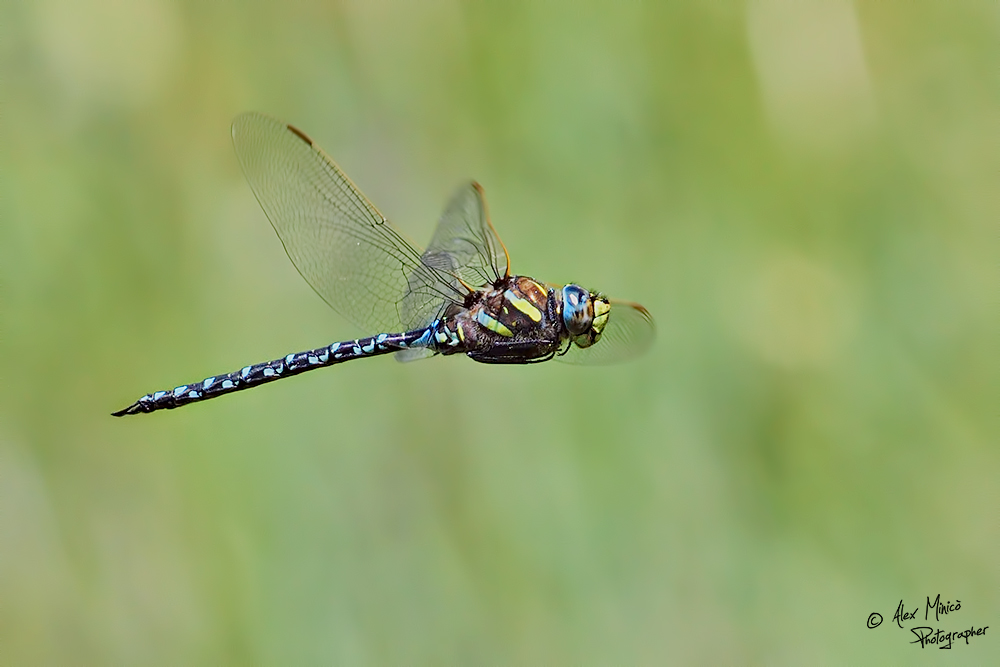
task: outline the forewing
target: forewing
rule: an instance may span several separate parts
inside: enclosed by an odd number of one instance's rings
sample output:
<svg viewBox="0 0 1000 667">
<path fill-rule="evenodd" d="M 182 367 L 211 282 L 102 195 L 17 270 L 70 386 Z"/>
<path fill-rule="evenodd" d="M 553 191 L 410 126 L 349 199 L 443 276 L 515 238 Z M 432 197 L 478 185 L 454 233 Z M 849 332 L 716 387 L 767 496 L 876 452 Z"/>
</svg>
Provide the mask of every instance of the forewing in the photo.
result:
<svg viewBox="0 0 1000 667">
<path fill-rule="evenodd" d="M 453 283 L 458 286 L 457 277 L 474 287 L 482 286 L 508 274 L 508 269 L 506 252 L 490 221 L 482 187 L 477 182 L 470 182 L 458 188 L 454 193 L 440 219 L 432 239 L 422 256 L 424 263 L 431 267 L 453 274 Z"/>
<path fill-rule="evenodd" d="M 468 293 L 462 282 L 474 288 L 490 283 L 507 274 L 507 256 L 503 245 L 490 223 L 483 190 L 477 182 L 470 182 L 459 187 L 454 193 L 440 219 L 430 244 L 421 257 L 422 263 L 445 279 L 457 293 Z M 439 309 L 440 300 L 435 301 L 433 295 L 419 289 L 417 285 L 411 285 L 403 307 L 403 322 L 421 322 L 434 317 Z M 410 282 L 417 283 L 421 276 L 413 275 Z M 502 257 L 503 269 L 499 266 Z"/>
<path fill-rule="evenodd" d="M 292 263 L 307 282 L 331 307 L 367 331 L 396 331 L 415 327 L 425 322 L 413 322 L 403 316 L 403 299 L 416 299 L 425 305 L 421 311 L 439 310 L 446 301 L 461 297 L 452 287 L 450 277 L 422 263 L 419 251 L 396 229 L 354 185 L 338 166 L 301 131 L 265 115 L 249 113 L 236 117 L 232 129 L 235 150 L 249 184 L 283 244 Z"/>
<path fill-rule="evenodd" d="M 589 348 L 582 348 L 572 345 L 567 353 L 555 358 L 566 363 L 588 365 L 602 365 L 616 363 L 638 357 L 648 350 L 655 337 L 655 326 L 651 316 L 645 308 L 637 304 L 612 300 L 609 320 L 599 340 Z"/>
</svg>

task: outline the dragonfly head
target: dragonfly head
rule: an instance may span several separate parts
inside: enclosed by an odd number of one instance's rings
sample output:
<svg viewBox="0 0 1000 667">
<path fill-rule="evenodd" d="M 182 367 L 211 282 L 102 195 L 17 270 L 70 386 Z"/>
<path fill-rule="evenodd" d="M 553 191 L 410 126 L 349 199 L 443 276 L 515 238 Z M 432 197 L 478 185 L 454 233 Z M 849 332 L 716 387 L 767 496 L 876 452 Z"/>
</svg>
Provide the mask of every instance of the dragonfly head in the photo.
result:
<svg viewBox="0 0 1000 667">
<path fill-rule="evenodd" d="M 600 294 L 590 292 L 579 286 L 570 284 L 563 287 L 559 292 L 561 297 L 563 322 L 573 341 L 578 347 L 584 348 L 589 347 L 598 341 L 608 321 L 610 312 L 610 304 L 607 298 Z"/>
</svg>

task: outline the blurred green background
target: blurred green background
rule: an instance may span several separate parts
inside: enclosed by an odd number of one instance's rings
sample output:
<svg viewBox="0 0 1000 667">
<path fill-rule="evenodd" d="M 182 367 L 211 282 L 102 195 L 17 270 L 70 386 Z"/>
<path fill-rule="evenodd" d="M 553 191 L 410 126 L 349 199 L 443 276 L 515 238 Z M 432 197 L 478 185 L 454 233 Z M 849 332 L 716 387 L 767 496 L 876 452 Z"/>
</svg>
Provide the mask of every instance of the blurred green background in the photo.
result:
<svg viewBox="0 0 1000 667">
<path fill-rule="evenodd" d="M 997 340 L 998 12 L 994 3 L 624 3 L 599 9 L 587 3 L 217 2 L 35 0 L 2 4 L 0 45 L 0 662 L 7 664 L 819 664 L 941 661 L 936 648 L 920 649 L 890 619 L 900 599 L 922 610 L 926 595 L 961 601 L 962 610 L 931 626 L 992 628 L 948 657 L 981 665 L 1000 658 L 1000 456 L 997 452 Z M 325 306 L 298 276 L 242 177 L 229 140 L 230 119 L 247 109 L 268 112 L 308 131 L 406 234 L 425 243 L 452 189 L 469 177 L 482 182 L 515 271 L 553 282 L 573 281 L 646 305 L 658 322 L 658 342 L 643 360 L 612 367 L 492 367 L 452 358 L 402 365 L 387 357 L 349 364 L 185 409 L 117 420 L 108 415 L 145 393 L 363 333 Z M 872 611 L 885 615 L 881 628 L 866 629 Z"/>
</svg>

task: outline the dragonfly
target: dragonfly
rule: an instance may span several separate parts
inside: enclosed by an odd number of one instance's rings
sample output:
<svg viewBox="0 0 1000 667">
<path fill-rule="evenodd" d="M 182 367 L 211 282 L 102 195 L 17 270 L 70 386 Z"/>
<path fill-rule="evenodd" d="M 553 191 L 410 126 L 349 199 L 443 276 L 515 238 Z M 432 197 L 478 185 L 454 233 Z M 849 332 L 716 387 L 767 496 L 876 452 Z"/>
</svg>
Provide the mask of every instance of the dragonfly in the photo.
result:
<svg viewBox="0 0 1000 667">
<path fill-rule="evenodd" d="M 350 360 L 389 354 L 404 362 L 439 355 L 463 354 L 478 362 L 497 364 L 528 364 L 554 359 L 581 364 L 607 364 L 638 356 L 651 346 L 655 331 L 652 317 L 642 305 L 613 300 L 575 284 L 553 285 L 510 272 L 509 253 L 492 225 L 482 187 L 473 181 L 457 189 L 442 215 L 428 247 L 422 251 L 380 213 L 327 154 L 303 131 L 265 115 L 245 112 L 233 121 L 232 136 L 237 157 L 253 192 L 299 273 L 330 307 L 372 335 L 297 353 L 145 395 L 113 415 L 118 417 L 181 407 Z"/>
</svg>

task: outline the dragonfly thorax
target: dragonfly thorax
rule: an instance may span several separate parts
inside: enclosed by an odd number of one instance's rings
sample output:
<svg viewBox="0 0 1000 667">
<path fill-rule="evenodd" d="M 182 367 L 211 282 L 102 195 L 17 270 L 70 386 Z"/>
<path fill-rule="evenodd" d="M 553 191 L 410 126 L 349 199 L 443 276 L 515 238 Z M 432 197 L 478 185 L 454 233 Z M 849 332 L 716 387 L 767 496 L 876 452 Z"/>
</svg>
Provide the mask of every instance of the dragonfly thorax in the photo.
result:
<svg viewBox="0 0 1000 667">
<path fill-rule="evenodd" d="M 519 338 L 546 329 L 551 329 L 551 324 L 556 318 L 549 299 L 550 291 L 542 284 L 527 276 L 509 276 L 475 293 L 472 305 L 469 309 L 473 319 L 487 330 L 506 338 Z"/>
<path fill-rule="evenodd" d="M 455 309 L 436 325 L 438 329 L 434 335 L 442 344 L 435 347 L 435 351 L 444 354 L 463 352 L 475 360 L 490 363 L 527 363 L 551 358 L 568 350 L 568 345 L 587 349 L 597 342 L 609 321 L 610 304 L 604 296 L 572 284 L 559 288 L 548 286 L 526 276 L 509 276 L 496 283 L 487 285 L 473 293 L 463 306 Z"/>
</svg>

